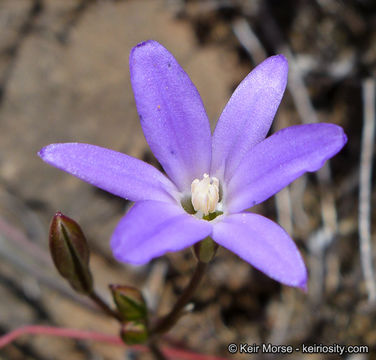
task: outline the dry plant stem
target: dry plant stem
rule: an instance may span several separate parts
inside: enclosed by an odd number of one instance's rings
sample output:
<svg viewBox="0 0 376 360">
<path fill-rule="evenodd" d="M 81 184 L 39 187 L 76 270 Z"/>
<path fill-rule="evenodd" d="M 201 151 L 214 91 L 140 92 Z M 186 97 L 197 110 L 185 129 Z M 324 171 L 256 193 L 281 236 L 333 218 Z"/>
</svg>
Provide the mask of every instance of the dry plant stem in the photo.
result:
<svg viewBox="0 0 376 360">
<path fill-rule="evenodd" d="M 316 174 L 319 183 L 320 191 L 320 204 L 323 226 L 318 232 L 318 236 L 312 236 L 313 241 L 310 241 L 310 248 L 317 249 L 315 267 L 313 270 L 310 285 L 312 296 L 315 302 L 321 301 L 324 287 L 325 251 L 331 244 L 334 239 L 338 229 L 337 218 L 337 211 L 333 194 L 327 190 L 331 183 L 331 170 L 328 161 Z M 262 25 L 264 33 L 275 47 L 278 53 L 283 53 L 287 58 L 290 66 L 289 73 L 289 80 L 287 86 L 296 107 L 296 109 L 303 123 L 318 123 L 319 120 L 311 101 L 308 90 L 305 85 L 303 77 L 293 53 L 287 44 L 282 38 L 280 29 L 271 14 L 265 1 L 263 5 L 262 15 L 265 20 Z M 256 58 L 256 54 L 259 58 L 265 52 L 260 41 L 250 41 L 256 36 L 251 27 L 245 20 L 234 28 L 234 32 L 240 43 L 247 51 L 250 56 Z M 325 240 L 317 243 L 317 239 Z"/>
<path fill-rule="evenodd" d="M 253 31 L 251 27 L 248 23 L 243 17 L 234 21 L 232 25 L 232 29 L 235 35 L 240 43 L 247 52 L 251 59 L 256 63 L 260 63 L 267 58 L 267 54 L 262 44 L 257 36 Z"/>
<path fill-rule="evenodd" d="M 11 273 L 13 268 L 17 268 L 22 270 L 26 274 L 35 278 L 39 282 L 46 285 L 46 286 L 62 295 L 66 298 L 80 304 L 90 311 L 97 311 L 97 309 L 91 302 L 84 298 L 73 292 L 66 286 L 55 280 L 52 276 L 46 275 L 44 271 L 38 267 L 25 261 L 16 253 L 0 247 L 0 262 L 6 262 L 10 265 L 6 269 L 6 274 Z M 0 244 L 3 239 L 0 233 Z"/>
<path fill-rule="evenodd" d="M 154 328 L 152 328 L 151 333 L 153 335 L 157 334 L 161 334 L 169 330 L 176 322 L 179 318 L 183 309 L 188 303 L 191 299 L 200 282 L 204 275 L 207 264 L 199 261 L 197 264 L 195 271 L 188 285 L 180 296 L 172 310 L 165 316 L 158 320 Z"/>
<path fill-rule="evenodd" d="M 365 279 L 368 296 L 369 301 L 376 301 L 376 287 L 372 262 L 371 235 L 370 215 L 371 211 L 370 203 L 371 199 L 372 158 L 375 128 L 375 95 L 375 80 L 371 78 L 364 81 L 362 85 L 364 108 L 363 114 L 364 122 L 362 132 L 361 154 L 360 171 L 359 202 L 359 225 L 360 251 L 363 275 Z"/>
<path fill-rule="evenodd" d="M 276 43 L 277 51 L 284 54 L 287 58 L 290 66 L 289 73 L 289 80 L 287 86 L 295 105 L 297 111 L 303 123 L 307 124 L 312 123 L 319 123 L 319 119 L 311 101 L 309 93 L 304 81 L 303 76 L 296 60 L 289 46 L 280 38 L 279 44 Z M 326 241 L 325 246 L 328 247 L 334 239 L 338 227 L 337 222 L 337 212 L 334 197 L 332 192 L 327 190 L 331 183 L 331 169 L 328 161 L 316 174 L 320 189 L 320 203 L 324 233 L 326 237 Z M 268 14 L 268 29 L 271 39 L 278 39 L 275 34 L 280 34 L 278 26 L 272 17 Z"/>
<path fill-rule="evenodd" d="M 159 260 L 152 265 L 152 268 L 149 274 L 142 291 L 148 305 L 148 309 L 152 312 L 156 312 L 160 301 L 166 280 L 166 275 L 168 267 L 167 263 L 163 260 Z"/>
<path fill-rule="evenodd" d="M 108 315 L 116 319 L 121 322 L 123 321 L 119 313 L 111 309 L 101 297 L 93 290 L 91 294 L 88 296 Z"/>
<path fill-rule="evenodd" d="M 292 238 L 294 235 L 294 228 L 291 197 L 290 187 L 286 187 L 275 195 L 275 202 L 277 213 L 277 218 L 278 222 L 287 232 Z M 273 125 L 273 130 L 278 131 L 285 127 L 289 127 L 289 122 L 284 112 L 280 112 L 278 119 L 279 121 Z"/>
<path fill-rule="evenodd" d="M 42 263 L 43 265 L 52 266 L 51 259 L 46 251 L 42 250 L 37 244 L 33 242 L 20 230 L 14 226 L 4 218 L 0 216 L 0 231 L 3 236 L 7 239 L 13 243 L 26 253 L 33 259 L 37 259 L 38 263 Z"/>
</svg>

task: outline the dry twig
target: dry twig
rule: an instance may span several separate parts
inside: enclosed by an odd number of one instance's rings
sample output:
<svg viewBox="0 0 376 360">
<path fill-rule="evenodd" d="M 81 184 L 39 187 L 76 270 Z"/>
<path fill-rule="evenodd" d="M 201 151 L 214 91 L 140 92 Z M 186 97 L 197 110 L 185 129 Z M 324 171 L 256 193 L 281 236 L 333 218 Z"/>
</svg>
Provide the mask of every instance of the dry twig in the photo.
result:
<svg viewBox="0 0 376 360">
<path fill-rule="evenodd" d="M 364 108 L 361 150 L 360 177 L 359 198 L 359 229 L 360 251 L 363 275 L 365 279 L 368 296 L 370 302 L 376 300 L 376 288 L 372 262 L 371 236 L 370 215 L 371 211 L 370 207 L 371 197 L 371 182 L 372 170 L 373 148 L 375 128 L 375 79 L 371 78 L 365 80 L 362 85 L 363 93 L 363 104 Z"/>
<path fill-rule="evenodd" d="M 303 123 L 318 123 L 318 118 L 313 106 L 296 59 L 287 43 L 282 38 L 280 29 L 275 21 L 270 14 L 266 5 L 264 5 L 264 10 L 262 13 L 264 20 L 262 24 L 264 33 L 273 45 L 278 53 L 282 53 L 287 57 L 290 67 L 288 89 L 291 95 L 300 118 Z M 326 237 L 325 241 L 319 241 L 324 247 L 320 248 L 320 253 L 317 258 L 322 260 L 316 264 L 322 268 L 325 259 L 324 252 L 331 244 L 334 239 L 338 229 L 336 208 L 333 193 L 328 191 L 328 187 L 331 183 L 331 171 L 328 161 L 316 174 L 319 183 L 320 195 L 320 205 L 323 225 L 322 229 L 318 230 L 320 237 L 314 236 L 310 239 L 317 239 L 323 236 Z M 316 271 L 317 274 L 322 274 L 317 278 L 311 276 L 311 283 L 315 283 L 317 292 L 311 295 L 316 299 L 321 299 L 324 285 L 323 271 Z M 309 248 L 313 247 L 317 249 L 319 244 L 314 244 L 309 240 Z"/>
</svg>

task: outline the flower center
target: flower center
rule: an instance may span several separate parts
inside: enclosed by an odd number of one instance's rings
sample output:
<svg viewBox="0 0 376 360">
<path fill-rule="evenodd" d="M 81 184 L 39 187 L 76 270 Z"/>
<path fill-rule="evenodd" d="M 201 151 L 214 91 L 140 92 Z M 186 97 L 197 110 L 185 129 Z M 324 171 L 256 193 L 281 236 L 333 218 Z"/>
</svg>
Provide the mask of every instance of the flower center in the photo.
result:
<svg viewBox="0 0 376 360">
<path fill-rule="evenodd" d="M 216 211 L 217 206 L 219 199 L 219 180 L 215 177 L 211 178 L 208 174 L 204 174 L 202 180 L 196 179 L 192 182 L 191 187 L 191 201 L 195 211 L 201 211 L 205 216 Z"/>
</svg>

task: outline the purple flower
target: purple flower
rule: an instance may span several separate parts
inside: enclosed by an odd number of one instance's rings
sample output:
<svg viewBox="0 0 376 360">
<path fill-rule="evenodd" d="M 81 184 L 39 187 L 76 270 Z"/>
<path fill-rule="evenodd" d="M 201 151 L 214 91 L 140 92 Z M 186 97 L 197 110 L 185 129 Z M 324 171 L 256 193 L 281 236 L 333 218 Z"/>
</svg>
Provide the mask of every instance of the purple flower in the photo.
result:
<svg viewBox="0 0 376 360">
<path fill-rule="evenodd" d="M 343 147 L 347 140 L 341 127 L 331 124 L 314 124 L 294 126 L 282 130 L 265 139 L 286 87 L 288 67 L 286 59 L 281 55 L 270 57 L 254 69 L 237 88 L 222 112 L 213 135 L 200 95 L 188 76 L 169 52 L 156 41 L 147 41 L 136 46 L 130 54 L 130 73 L 137 108 L 145 137 L 152 151 L 163 167 L 167 176 L 148 164 L 126 155 L 92 145 L 76 143 L 52 144 L 42 149 L 38 155 L 46 162 L 100 188 L 136 203 L 122 219 L 115 230 L 110 243 L 114 254 L 119 261 L 136 264 L 143 264 L 170 251 L 178 251 L 190 246 L 209 236 L 217 243 L 230 250 L 275 280 L 291 286 L 305 287 L 307 277 L 305 265 L 293 241 L 279 225 L 260 215 L 244 211 L 268 199 L 305 172 L 317 170 Z"/>
</svg>

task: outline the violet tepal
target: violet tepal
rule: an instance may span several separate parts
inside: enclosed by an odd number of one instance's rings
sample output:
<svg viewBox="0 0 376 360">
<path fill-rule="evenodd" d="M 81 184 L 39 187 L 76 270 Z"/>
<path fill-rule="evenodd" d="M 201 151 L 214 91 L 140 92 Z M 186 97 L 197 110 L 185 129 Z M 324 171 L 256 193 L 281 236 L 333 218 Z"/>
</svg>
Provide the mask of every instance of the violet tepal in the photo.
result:
<svg viewBox="0 0 376 360">
<path fill-rule="evenodd" d="M 342 128 L 336 125 L 324 123 L 293 126 L 281 130 L 265 139 L 286 87 L 288 66 L 285 56 L 279 55 L 270 57 L 255 68 L 238 86 L 223 111 L 212 136 L 207 116 L 200 95 L 188 76 L 169 52 L 156 41 L 147 41 L 135 46 L 130 55 L 130 74 L 137 108 L 145 137 L 151 149 L 165 171 L 165 175 L 147 163 L 121 153 L 89 144 L 75 143 L 52 144 L 40 150 L 39 155 L 46 162 L 106 191 L 135 202 L 133 206 L 117 225 L 111 240 L 111 245 L 115 258 L 126 263 L 143 264 L 167 252 L 181 250 L 209 237 L 272 278 L 284 284 L 305 288 L 307 278 L 306 268 L 297 247 L 286 232 L 274 222 L 260 215 L 245 210 L 266 200 L 307 171 L 315 171 L 322 167 L 325 161 L 339 152 L 347 140 Z"/>
</svg>

